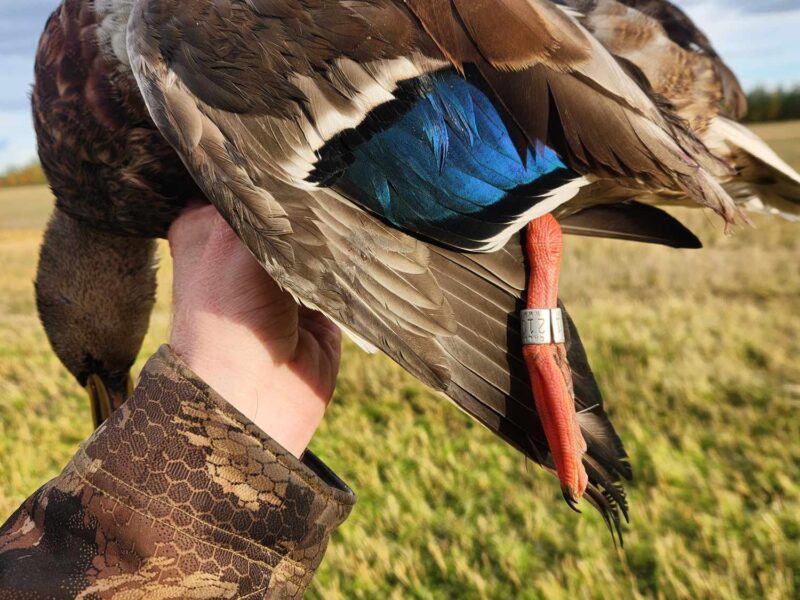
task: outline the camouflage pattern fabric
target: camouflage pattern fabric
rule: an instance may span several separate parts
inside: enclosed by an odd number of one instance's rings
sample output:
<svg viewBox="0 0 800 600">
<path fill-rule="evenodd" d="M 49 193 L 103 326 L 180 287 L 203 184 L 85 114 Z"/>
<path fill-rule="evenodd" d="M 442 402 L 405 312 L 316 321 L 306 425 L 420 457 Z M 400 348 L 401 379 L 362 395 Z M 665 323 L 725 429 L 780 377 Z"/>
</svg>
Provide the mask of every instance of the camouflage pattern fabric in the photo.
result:
<svg viewBox="0 0 800 600">
<path fill-rule="evenodd" d="M 323 556 L 333 529 L 344 521 L 356 500 L 351 490 L 309 451 L 298 461 L 208 387 L 164 345 L 146 366 L 134 395 L 81 448 L 60 475 L 33 494 L 0 529 L 0 599 L 58 598 L 174 599 L 249 598 L 301 598 Z"/>
</svg>

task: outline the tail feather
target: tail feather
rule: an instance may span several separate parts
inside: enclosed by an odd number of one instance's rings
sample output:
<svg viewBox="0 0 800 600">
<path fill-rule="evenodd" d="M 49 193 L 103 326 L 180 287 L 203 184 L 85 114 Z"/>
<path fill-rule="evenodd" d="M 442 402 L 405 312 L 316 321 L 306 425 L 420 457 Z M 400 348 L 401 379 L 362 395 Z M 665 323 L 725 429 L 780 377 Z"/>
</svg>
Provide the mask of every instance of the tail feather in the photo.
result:
<svg viewBox="0 0 800 600">
<path fill-rule="evenodd" d="M 578 412 L 578 419 L 585 438 L 596 449 L 603 465 L 611 465 L 618 476 L 630 481 L 634 476 L 623 444 L 603 408 L 604 401 L 576 327 L 571 317 L 563 306 L 566 326 L 565 330 Z"/>
<path fill-rule="evenodd" d="M 745 126 L 723 117 L 718 117 L 712 122 L 708 135 L 707 143 L 716 152 L 729 158 L 736 167 L 737 175 L 731 180 L 724 184 L 725 189 L 739 204 L 752 211 L 779 215 L 790 220 L 800 220 L 800 175 L 774 152 L 763 140 Z"/>
<path fill-rule="evenodd" d="M 598 204 L 559 219 L 563 231 L 568 234 L 625 240 L 665 245 L 675 248 L 700 248 L 703 244 L 690 230 L 671 215 L 655 207 L 635 202 L 630 201 L 611 204 Z"/>
</svg>

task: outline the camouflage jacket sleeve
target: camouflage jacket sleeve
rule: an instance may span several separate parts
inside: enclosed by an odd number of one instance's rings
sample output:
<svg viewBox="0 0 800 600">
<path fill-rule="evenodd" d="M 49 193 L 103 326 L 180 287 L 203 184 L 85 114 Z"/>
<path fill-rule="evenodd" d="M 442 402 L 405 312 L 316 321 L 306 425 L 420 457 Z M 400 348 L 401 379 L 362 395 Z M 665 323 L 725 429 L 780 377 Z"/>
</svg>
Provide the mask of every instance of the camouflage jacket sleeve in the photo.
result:
<svg viewBox="0 0 800 600">
<path fill-rule="evenodd" d="M 196 377 L 166 346 L 146 364 L 134 395 L 83 445 L 61 474 L 30 497 L 0 529 L 0 598 L 290 598 L 302 596 L 324 554 L 331 532 L 347 517 L 356 499 L 350 489 L 309 452 L 298 461 Z"/>
</svg>

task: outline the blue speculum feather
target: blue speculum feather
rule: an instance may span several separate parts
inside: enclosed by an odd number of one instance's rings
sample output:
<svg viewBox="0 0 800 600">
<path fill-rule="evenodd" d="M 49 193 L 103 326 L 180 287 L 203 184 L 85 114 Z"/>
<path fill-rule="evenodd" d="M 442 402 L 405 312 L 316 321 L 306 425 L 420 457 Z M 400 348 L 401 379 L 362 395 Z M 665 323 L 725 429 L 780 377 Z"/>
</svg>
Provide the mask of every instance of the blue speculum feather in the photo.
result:
<svg viewBox="0 0 800 600">
<path fill-rule="evenodd" d="M 352 160 L 339 181 L 356 200 L 394 225 L 445 243 L 467 248 L 496 235 L 513 223 L 542 196 L 575 176 L 551 149 L 542 144 L 528 150 L 527 162 L 522 161 L 499 112 L 490 99 L 480 88 L 454 72 L 440 72 L 427 78 L 425 90 L 403 115 L 389 127 L 379 131 L 352 150 Z"/>
</svg>

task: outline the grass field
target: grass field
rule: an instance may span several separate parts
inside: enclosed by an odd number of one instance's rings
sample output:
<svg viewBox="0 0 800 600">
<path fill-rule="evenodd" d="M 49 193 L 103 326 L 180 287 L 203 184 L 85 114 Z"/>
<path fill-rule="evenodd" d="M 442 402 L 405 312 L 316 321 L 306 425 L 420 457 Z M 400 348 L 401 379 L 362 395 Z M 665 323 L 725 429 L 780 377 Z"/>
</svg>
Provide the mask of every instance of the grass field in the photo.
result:
<svg viewBox="0 0 800 600">
<path fill-rule="evenodd" d="M 318 598 L 467 598 L 618 599 L 637 598 L 790 599 L 800 595 L 800 225 L 754 217 L 756 227 L 725 237 L 717 220 L 699 212 L 679 212 L 708 244 L 703 251 L 678 251 L 613 242 L 568 238 L 561 294 L 578 323 L 613 419 L 630 453 L 637 478 L 630 488 L 632 518 L 624 551 L 616 551 L 600 518 L 590 508 L 577 516 L 564 505 L 556 481 L 493 438 L 442 399 L 423 388 L 384 357 L 368 357 L 348 346 L 334 403 L 311 447 L 358 492 L 359 501 L 349 521 L 337 532 L 311 592 Z M 44 187 L 0 190 L 0 477 L 0 515 L 6 515 L 45 480 L 55 475 L 91 430 L 88 408 L 81 391 L 51 354 L 35 314 L 32 288 L 37 248 L 50 200 Z M 161 294 L 142 358 L 166 339 L 169 322 L 169 263 L 162 247 Z M 800 166 L 800 123 L 769 126 L 761 130 L 795 166 Z"/>
</svg>

